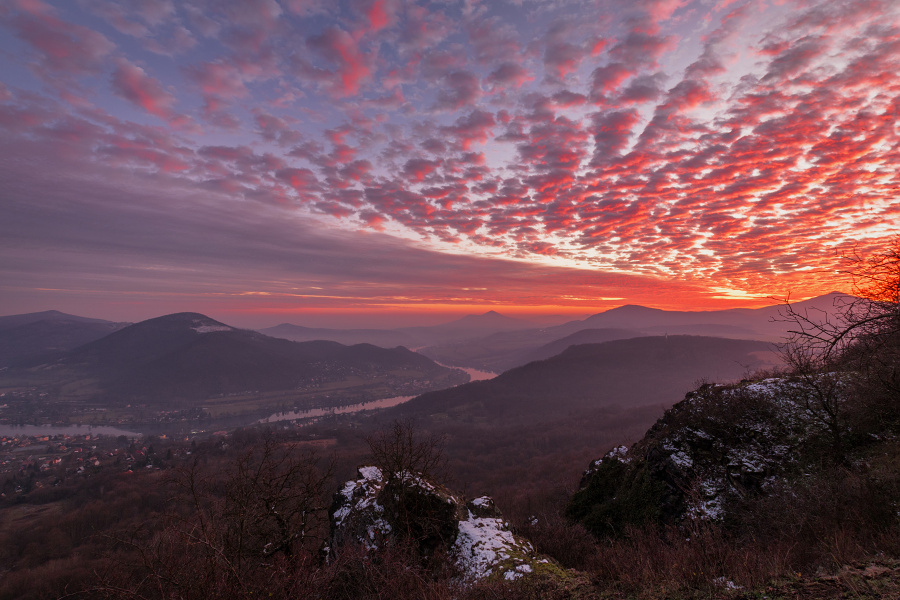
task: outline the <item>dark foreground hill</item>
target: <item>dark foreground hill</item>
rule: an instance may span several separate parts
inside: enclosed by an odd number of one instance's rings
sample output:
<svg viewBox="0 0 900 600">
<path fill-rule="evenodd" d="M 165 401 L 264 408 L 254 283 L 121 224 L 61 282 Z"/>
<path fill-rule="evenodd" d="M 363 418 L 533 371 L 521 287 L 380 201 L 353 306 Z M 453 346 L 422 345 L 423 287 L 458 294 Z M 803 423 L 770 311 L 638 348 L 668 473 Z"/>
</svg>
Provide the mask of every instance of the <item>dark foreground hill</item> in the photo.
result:
<svg viewBox="0 0 900 600">
<path fill-rule="evenodd" d="M 695 386 L 699 380 L 737 380 L 755 370 L 774 366 L 779 361 L 767 342 L 691 336 L 655 336 L 571 346 L 559 355 L 510 370 L 491 380 L 474 382 L 451 389 L 425 394 L 394 410 L 399 413 L 469 420 L 546 420 L 566 416 L 569 412 L 614 405 L 628 407 L 671 402 Z"/>
</svg>

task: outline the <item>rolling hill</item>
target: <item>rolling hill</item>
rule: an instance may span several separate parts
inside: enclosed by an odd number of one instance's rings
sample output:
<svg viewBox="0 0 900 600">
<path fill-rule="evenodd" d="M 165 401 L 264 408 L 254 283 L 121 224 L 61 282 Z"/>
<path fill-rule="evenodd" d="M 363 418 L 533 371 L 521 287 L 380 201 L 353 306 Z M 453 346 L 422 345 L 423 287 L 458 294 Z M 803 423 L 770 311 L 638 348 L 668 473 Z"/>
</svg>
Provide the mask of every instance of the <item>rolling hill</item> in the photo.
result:
<svg viewBox="0 0 900 600">
<path fill-rule="evenodd" d="M 0 367 L 7 367 L 26 363 L 54 353 L 64 352 L 101 338 L 126 326 L 128 323 L 117 323 L 67 314 L 57 311 L 44 311 L 40 312 L 0 317 Z"/>
<path fill-rule="evenodd" d="M 768 343 L 754 340 L 741 340 L 696 336 L 650 336 L 571 346 L 556 356 L 512 369 L 491 380 L 475 382 L 445 390 L 424 394 L 395 409 L 396 414 L 465 420 L 547 421 L 579 411 L 614 405 L 628 407 L 656 404 L 670 404 L 695 387 L 700 380 L 728 381 L 742 378 L 753 370 L 774 367 L 779 361 Z"/>
<path fill-rule="evenodd" d="M 237 329 L 197 313 L 177 313 L 137 323 L 75 349 L 49 364 L 32 366 L 46 376 L 54 371 L 62 378 L 92 380 L 100 395 L 109 399 L 199 400 L 220 395 L 264 392 L 278 390 L 310 390 L 322 385 L 355 382 L 361 384 L 378 380 L 393 385 L 418 381 L 425 388 L 458 383 L 465 375 L 440 366 L 425 357 L 403 348 L 386 349 L 364 344 L 347 346 L 332 341 L 295 342 L 269 337 L 256 332 Z"/>
</svg>

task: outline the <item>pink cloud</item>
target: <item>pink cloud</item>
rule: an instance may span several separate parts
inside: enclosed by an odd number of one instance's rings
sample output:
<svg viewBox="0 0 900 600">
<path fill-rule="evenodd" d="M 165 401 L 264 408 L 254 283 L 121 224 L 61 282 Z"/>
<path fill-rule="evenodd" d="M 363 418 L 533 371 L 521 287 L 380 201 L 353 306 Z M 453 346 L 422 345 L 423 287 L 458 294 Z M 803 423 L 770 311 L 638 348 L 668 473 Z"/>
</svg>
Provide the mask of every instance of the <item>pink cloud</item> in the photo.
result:
<svg viewBox="0 0 900 600">
<path fill-rule="evenodd" d="M 369 24 L 369 33 L 374 33 L 389 26 L 394 20 L 394 12 L 395 8 L 389 0 L 374 0 L 368 10 L 366 14 Z"/>
<path fill-rule="evenodd" d="M 446 75 L 442 80 L 442 85 L 438 92 L 435 105 L 435 109 L 453 111 L 470 106 L 481 96 L 481 89 L 478 77 L 470 71 L 455 71 Z"/>
<path fill-rule="evenodd" d="M 635 127 L 640 119 L 639 113 L 633 109 L 627 110 L 596 113 L 592 116 L 592 129 L 595 143 L 594 164 L 600 164 L 605 163 L 620 153 L 624 149 L 633 133 Z"/>
<path fill-rule="evenodd" d="M 420 183 L 424 180 L 439 167 L 440 162 L 419 158 L 414 158 L 407 161 L 403 169 L 403 173 L 408 180 L 415 183 Z"/>
<path fill-rule="evenodd" d="M 489 83 L 496 86 L 505 87 L 509 86 L 519 88 L 524 84 L 535 79 L 524 67 L 517 63 L 508 61 L 502 63 L 490 73 L 486 80 Z"/>
<path fill-rule="evenodd" d="M 351 96 L 357 94 L 361 85 L 371 77 L 371 71 L 366 59 L 359 49 L 355 40 L 345 31 L 337 27 L 329 27 L 321 35 L 313 36 L 307 40 L 308 45 L 318 51 L 328 60 L 337 65 L 337 80 L 332 82 L 331 90 L 339 96 Z"/>
<path fill-rule="evenodd" d="M 175 114 L 172 109 L 176 102 L 175 96 L 163 88 L 160 82 L 147 74 L 142 68 L 124 59 L 118 59 L 112 77 L 113 90 L 122 97 L 143 109 L 147 112 L 163 119 L 170 120 L 174 118 Z"/>
<path fill-rule="evenodd" d="M 568 74 L 576 70 L 584 57 L 585 52 L 580 46 L 567 42 L 558 41 L 548 45 L 544 54 L 544 62 L 545 66 L 553 71 L 554 76 L 563 79 Z"/>
<path fill-rule="evenodd" d="M 483 143 L 486 142 L 491 133 L 495 123 L 494 117 L 491 113 L 480 110 L 475 110 L 467 115 L 458 118 L 453 125 L 441 128 L 441 131 L 455 138 L 463 150 L 468 150 L 473 142 Z"/>
<path fill-rule="evenodd" d="M 606 100 L 610 94 L 616 92 L 625 80 L 632 76 L 636 72 L 621 62 L 613 62 L 604 66 L 596 68 L 593 72 L 591 78 L 591 99 L 595 102 L 602 102 Z"/>
<path fill-rule="evenodd" d="M 515 31 L 510 25 L 506 24 L 498 17 L 490 17 L 483 19 L 473 19 L 468 23 L 466 28 L 473 53 L 477 61 L 483 64 L 506 60 L 513 56 L 521 55 L 521 46 Z"/>
<path fill-rule="evenodd" d="M 48 12 L 35 12 L 30 14 L 19 14 L 12 17 L 10 22 L 17 35 L 28 43 L 40 53 L 39 61 L 37 65 L 38 70 L 48 77 L 51 71 L 56 76 L 71 76 L 95 74 L 101 69 L 107 56 L 116 48 L 113 43 L 100 33 L 83 26 L 62 21 Z"/>
</svg>

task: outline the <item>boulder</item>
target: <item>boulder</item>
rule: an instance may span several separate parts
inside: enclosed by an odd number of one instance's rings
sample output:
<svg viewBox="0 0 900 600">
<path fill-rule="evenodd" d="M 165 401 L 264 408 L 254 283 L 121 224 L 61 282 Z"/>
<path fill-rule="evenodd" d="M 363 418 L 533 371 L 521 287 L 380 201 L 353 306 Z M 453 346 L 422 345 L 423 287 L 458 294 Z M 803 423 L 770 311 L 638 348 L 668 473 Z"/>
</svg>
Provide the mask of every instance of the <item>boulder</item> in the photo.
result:
<svg viewBox="0 0 900 600">
<path fill-rule="evenodd" d="M 532 546 L 528 541 L 514 534 L 490 498 L 484 497 L 465 502 L 441 486 L 432 483 L 414 474 L 402 473 L 389 482 L 376 466 L 358 468 L 357 478 L 347 482 L 335 496 L 330 512 L 331 532 L 326 551 L 333 557 L 349 544 L 360 545 L 372 553 L 389 544 L 413 543 L 424 562 L 437 555 L 447 557 L 457 569 L 461 581 L 470 583 L 489 578 L 517 579 L 551 562 L 536 555 Z"/>
<path fill-rule="evenodd" d="M 616 536 L 630 526 L 678 524 L 691 519 L 725 521 L 731 507 L 746 499 L 761 496 L 800 473 L 817 442 L 827 434 L 815 409 L 815 392 L 807 382 L 792 378 L 774 378 L 725 386 L 706 384 L 675 405 L 633 447 L 617 447 L 591 464 L 582 477 L 581 489 L 573 496 L 566 513 L 599 536 Z"/>
</svg>

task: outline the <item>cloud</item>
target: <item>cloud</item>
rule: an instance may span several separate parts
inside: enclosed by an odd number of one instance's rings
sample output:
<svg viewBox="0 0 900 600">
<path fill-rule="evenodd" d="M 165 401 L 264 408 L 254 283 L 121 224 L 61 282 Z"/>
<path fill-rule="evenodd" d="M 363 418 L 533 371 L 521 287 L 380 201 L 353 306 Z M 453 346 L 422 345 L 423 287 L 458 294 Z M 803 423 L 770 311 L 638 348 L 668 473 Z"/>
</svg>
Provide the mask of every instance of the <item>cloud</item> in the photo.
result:
<svg viewBox="0 0 900 600">
<path fill-rule="evenodd" d="M 486 142 L 491 133 L 495 123 L 494 117 L 491 113 L 480 110 L 475 110 L 466 115 L 458 118 L 453 125 L 441 128 L 442 132 L 455 138 L 462 150 L 468 150 L 474 142 L 482 143 Z"/>
<path fill-rule="evenodd" d="M 172 109 L 177 101 L 174 95 L 163 88 L 160 82 L 147 74 L 144 69 L 124 59 L 118 59 L 112 78 L 113 89 L 117 94 L 151 114 L 166 120 L 173 120 L 176 115 Z"/>
<path fill-rule="evenodd" d="M 626 6 L 603 0 L 590 13 L 573 4 L 399 3 L 387 0 L 209 2 L 202 4 L 94 1 L 51 7 L 35 0 L 7 2 L 1 26 L 10 36 L 10 76 L 0 88 L 0 137 L 33 150 L 27 159 L 10 154 L 10 160 L 65 166 L 94 177 L 111 176 L 113 186 L 131 193 L 130 177 L 185 198 L 208 197 L 292 219 L 318 219 L 316 228 L 395 233 L 428 248 L 577 264 L 761 291 L 801 283 L 807 291 L 829 284 L 808 274 L 827 268 L 826 252 L 807 256 L 802 250 L 858 242 L 869 248 L 896 221 L 898 73 L 900 69 L 900 6 L 884 0 L 829 2 L 637 0 Z M 135 108 L 157 119 L 135 118 Z"/>
<path fill-rule="evenodd" d="M 486 81 L 490 84 L 500 87 L 512 87 L 519 88 L 526 83 L 534 80 L 534 77 L 522 66 L 517 63 L 508 61 L 502 63 L 487 76 Z"/>
<path fill-rule="evenodd" d="M 338 27 L 328 27 L 322 34 L 313 36 L 307 39 L 307 45 L 311 48 L 316 50 L 328 61 L 338 66 L 334 73 L 336 77 L 331 83 L 330 88 L 333 93 L 342 96 L 351 96 L 357 94 L 361 86 L 371 75 L 371 70 L 364 55 L 359 49 L 356 41 L 345 31 Z"/>
<path fill-rule="evenodd" d="M 480 79 L 473 73 L 468 71 L 454 71 L 443 77 L 436 97 L 435 110 L 454 111 L 471 106 L 481 95 Z"/>
<path fill-rule="evenodd" d="M 114 44 L 102 34 L 83 26 L 64 21 L 48 12 L 14 13 L 9 22 L 18 37 L 29 43 L 38 53 L 34 68 L 43 78 L 58 77 L 68 78 L 75 76 L 96 74 L 102 69 L 105 59 L 115 48 Z"/>
<path fill-rule="evenodd" d="M 478 19 L 472 19 L 466 25 L 466 30 L 472 51 L 478 63 L 487 64 L 507 60 L 513 56 L 521 55 L 521 45 L 515 31 L 508 23 L 504 23 L 498 16 Z"/>
</svg>

